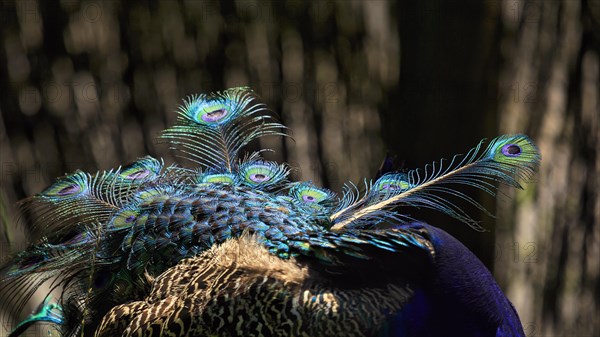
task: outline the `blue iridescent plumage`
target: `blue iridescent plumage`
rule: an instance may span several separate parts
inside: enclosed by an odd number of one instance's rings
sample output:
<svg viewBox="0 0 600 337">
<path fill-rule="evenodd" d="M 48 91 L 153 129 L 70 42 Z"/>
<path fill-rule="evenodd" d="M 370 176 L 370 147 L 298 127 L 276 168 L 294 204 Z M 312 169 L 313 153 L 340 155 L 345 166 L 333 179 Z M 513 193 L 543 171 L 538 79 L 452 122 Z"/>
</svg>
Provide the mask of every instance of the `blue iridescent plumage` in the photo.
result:
<svg viewBox="0 0 600 337">
<path fill-rule="evenodd" d="M 148 156 L 126 166 L 93 174 L 77 172 L 60 179 L 44 191 L 22 202 L 25 211 L 32 214 L 39 237 L 26 251 L 16 254 L 0 271 L 0 290 L 11 291 L 8 302 L 20 311 L 39 286 L 50 281 L 60 294 L 55 302 L 43 304 L 42 308 L 61 309 L 27 318 L 10 336 L 16 336 L 33 323 L 45 321 L 59 325 L 65 336 L 84 335 L 108 336 L 153 333 L 160 335 L 301 335 L 303 330 L 310 335 L 389 335 L 402 336 L 439 335 L 430 323 L 442 319 L 464 336 L 501 336 L 506 330 L 522 336 L 519 319 L 485 267 L 460 243 L 438 228 L 414 222 L 412 218 L 395 210 L 399 206 L 433 208 L 479 229 L 479 225 L 452 200 L 462 200 L 483 208 L 456 186 L 465 185 L 494 194 L 499 182 L 518 187 L 534 173 L 541 158 L 534 144 L 524 135 L 500 136 L 483 149 L 482 144 L 447 164 L 441 160 L 422 171 L 392 172 L 385 168 L 376 181 L 367 183 L 363 191 L 351 183 L 341 196 L 311 183 L 288 181 L 288 167 L 262 159 L 259 152 L 247 154 L 241 151 L 250 142 L 262 136 L 283 135 L 284 129 L 247 88 L 235 88 L 219 93 L 190 96 L 180 110 L 177 124 L 164 131 L 160 137 L 199 168 L 165 167 L 161 161 Z"/>
</svg>

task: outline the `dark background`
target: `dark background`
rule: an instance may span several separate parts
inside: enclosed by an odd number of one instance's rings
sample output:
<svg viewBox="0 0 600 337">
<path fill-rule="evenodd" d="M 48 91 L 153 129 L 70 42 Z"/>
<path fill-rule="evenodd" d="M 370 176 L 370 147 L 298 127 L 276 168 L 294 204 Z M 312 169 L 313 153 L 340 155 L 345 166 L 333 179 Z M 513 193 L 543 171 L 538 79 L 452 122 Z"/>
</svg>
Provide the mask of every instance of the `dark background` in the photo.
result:
<svg viewBox="0 0 600 337">
<path fill-rule="evenodd" d="M 132 2 L 108 1 L 0 1 L 0 218 L 3 229 L 0 238 L 2 256 L 25 247 L 28 233 L 25 227 L 16 225 L 15 201 L 40 191 L 56 177 L 78 169 L 93 171 L 119 166 L 147 154 L 177 162 L 165 145 L 154 140 L 160 131 L 174 122 L 176 108 L 187 95 L 249 84 L 290 129 L 294 140 L 266 139 L 259 145 L 277 150 L 270 158 L 291 163 L 296 178 L 313 181 L 339 192 L 345 181 L 359 182 L 374 175 L 386 152 L 397 154 L 406 168 L 422 167 L 434 160 L 465 152 L 483 138 L 492 138 L 502 133 L 527 133 L 538 143 L 543 159 L 539 175 L 522 191 L 504 189 L 498 200 L 476 194 L 477 199 L 496 214 L 497 220 L 469 211 L 489 231 L 480 233 L 441 215 L 417 212 L 417 216 L 459 237 L 490 267 L 520 314 L 528 336 L 595 336 L 600 334 L 600 162 L 600 94 L 600 0 L 491 1 L 388 1 L 382 0 L 192 1 Z"/>
</svg>

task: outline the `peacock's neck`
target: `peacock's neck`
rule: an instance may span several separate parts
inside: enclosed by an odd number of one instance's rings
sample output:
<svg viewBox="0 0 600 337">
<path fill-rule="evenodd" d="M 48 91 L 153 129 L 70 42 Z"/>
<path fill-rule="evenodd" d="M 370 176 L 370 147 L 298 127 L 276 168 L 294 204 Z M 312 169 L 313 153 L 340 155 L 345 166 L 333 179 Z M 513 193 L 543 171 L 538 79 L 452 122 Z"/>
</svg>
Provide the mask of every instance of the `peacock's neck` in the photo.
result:
<svg viewBox="0 0 600 337">
<path fill-rule="evenodd" d="M 435 250 L 434 267 L 435 272 L 433 279 L 416 289 L 413 299 L 392 324 L 404 330 L 399 336 L 525 336 L 518 316 L 510 302 L 503 293 L 489 271 L 478 258 L 456 239 L 441 229 L 422 223 L 412 223 L 401 227 L 425 228 L 429 234 Z"/>
</svg>

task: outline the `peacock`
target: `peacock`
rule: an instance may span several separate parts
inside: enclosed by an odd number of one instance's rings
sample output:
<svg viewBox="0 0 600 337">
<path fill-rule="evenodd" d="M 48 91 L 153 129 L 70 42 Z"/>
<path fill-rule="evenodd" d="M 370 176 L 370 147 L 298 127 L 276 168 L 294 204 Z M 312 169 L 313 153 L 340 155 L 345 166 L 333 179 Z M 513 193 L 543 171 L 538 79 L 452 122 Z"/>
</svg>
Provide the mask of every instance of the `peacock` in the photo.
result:
<svg viewBox="0 0 600 337">
<path fill-rule="evenodd" d="M 18 314 L 41 286 L 50 286 L 43 301 L 33 313 L 17 325 L 9 337 L 17 337 L 37 323 L 53 323 L 64 336 L 525 336 L 517 313 L 484 265 L 461 243 L 441 229 L 422 222 L 397 209 L 434 208 L 480 231 L 483 227 L 456 204 L 463 200 L 483 210 L 483 206 L 459 188 L 462 184 L 495 195 L 499 182 L 521 188 L 521 183 L 530 180 L 542 160 L 534 143 L 525 135 L 502 135 L 485 145 L 484 140 L 466 154 L 421 169 L 397 171 L 389 167 L 381 169 L 376 179 L 359 186 L 349 182 L 340 196 L 309 181 L 290 181 L 288 166 L 263 159 L 264 150 L 245 152 L 246 145 L 263 136 L 286 136 L 286 129 L 247 86 L 207 94 L 193 95 L 184 100 L 175 125 L 162 132 L 159 138 L 196 167 L 190 168 L 173 165 L 166 167 L 162 160 L 148 156 L 121 167 L 94 173 L 78 171 L 61 177 L 43 191 L 18 203 L 29 219 L 35 236 L 27 249 L 9 258 L 0 270 L 0 287 L 5 305 Z"/>
</svg>

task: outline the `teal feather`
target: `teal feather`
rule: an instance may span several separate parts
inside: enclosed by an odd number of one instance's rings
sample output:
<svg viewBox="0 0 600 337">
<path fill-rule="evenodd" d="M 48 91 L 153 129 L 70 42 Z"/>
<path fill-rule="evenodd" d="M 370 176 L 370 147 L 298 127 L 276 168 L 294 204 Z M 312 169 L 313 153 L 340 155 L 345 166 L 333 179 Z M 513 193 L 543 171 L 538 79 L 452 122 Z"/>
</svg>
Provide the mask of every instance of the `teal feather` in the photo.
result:
<svg viewBox="0 0 600 337">
<path fill-rule="evenodd" d="M 305 206 L 309 209 L 315 210 L 330 209 L 338 203 L 337 196 L 334 192 L 327 189 L 318 187 L 309 182 L 294 183 L 289 190 L 289 195 L 300 204 Z"/>
<path fill-rule="evenodd" d="M 540 157 L 538 150 L 530 139 L 523 135 L 505 135 L 496 138 L 482 151 L 482 142 L 463 157 L 456 155 L 447 166 L 441 161 L 425 168 L 422 172 L 418 170 L 412 170 L 405 174 L 385 174 L 360 198 L 355 198 L 352 203 L 347 203 L 329 218 L 334 223 L 332 230 L 366 226 L 389 216 L 395 218 L 403 216 L 390 212 L 396 207 L 403 205 L 430 208 L 444 213 L 468 224 L 475 229 L 481 229 L 480 225 L 447 197 L 449 196 L 466 201 L 482 210 L 486 210 L 472 198 L 448 185 L 465 185 L 479 189 L 494 196 L 498 182 L 521 188 L 519 181 L 527 181 L 539 167 Z"/>
<path fill-rule="evenodd" d="M 281 130 L 286 129 L 283 125 L 275 121 L 273 117 L 267 114 L 264 104 L 255 102 L 256 96 L 250 88 L 244 87 L 239 87 L 208 95 L 204 94 L 189 97 L 179 111 L 179 117 L 176 125 L 164 131 L 160 138 L 168 141 L 173 148 L 183 153 L 183 157 L 207 168 L 223 168 L 232 173 L 240 157 L 240 150 L 250 142 L 260 137 L 272 135 L 285 135 Z"/>
<path fill-rule="evenodd" d="M 60 325 L 64 324 L 64 317 L 61 306 L 59 304 L 52 302 L 52 297 L 48 296 L 38 307 L 34 312 L 16 326 L 8 337 L 18 336 L 24 332 L 28 328 L 32 325 L 36 323 L 41 322 L 51 323 L 56 325 Z"/>
<path fill-rule="evenodd" d="M 102 199 L 106 200 L 112 204 L 121 207 L 130 202 L 132 197 L 138 190 L 144 186 L 149 185 L 161 178 L 161 174 L 163 166 L 163 162 L 149 156 L 147 156 L 118 169 L 109 171 L 111 179 L 103 179 L 103 184 L 98 184 Z M 97 175 L 104 174 L 99 172 Z"/>
<path fill-rule="evenodd" d="M 373 185 L 371 189 L 374 191 L 373 196 L 383 196 L 396 194 L 402 191 L 405 191 L 416 186 L 410 184 L 409 179 L 407 174 L 403 173 L 387 173 L 378 179 Z"/>
<path fill-rule="evenodd" d="M 145 182 L 151 181 L 155 179 L 160 175 L 163 166 L 163 162 L 156 159 L 150 156 L 146 156 L 126 166 L 119 170 L 119 176 L 125 181 L 134 182 L 138 184 Z"/>
<path fill-rule="evenodd" d="M 159 177 L 163 164 L 154 158 L 147 156 L 116 170 L 100 171 L 93 175 L 79 171 L 61 178 L 40 193 L 20 202 L 20 207 L 24 213 L 33 213 L 33 230 L 39 232 L 41 236 L 53 237 L 75 231 L 80 233 L 87 224 L 107 222 L 115 211 L 132 201 L 132 197 L 142 185 L 150 183 Z"/>
<path fill-rule="evenodd" d="M 245 161 L 239 165 L 239 180 L 245 185 L 261 190 L 271 190 L 284 187 L 284 184 L 289 173 L 289 169 L 284 165 L 278 165 L 277 163 L 259 160 L 253 160 L 251 161 Z"/>
<path fill-rule="evenodd" d="M 107 221 L 113 212 L 118 209 L 117 205 L 112 204 L 101 194 L 105 191 L 97 186 L 102 185 L 107 181 L 116 179 L 107 174 L 95 177 L 81 171 L 77 171 L 58 180 L 39 194 L 21 201 L 19 205 L 23 213 L 32 215 L 32 230 L 42 236 L 55 237 L 74 230 L 80 231 L 79 227 L 87 223 Z"/>
</svg>

